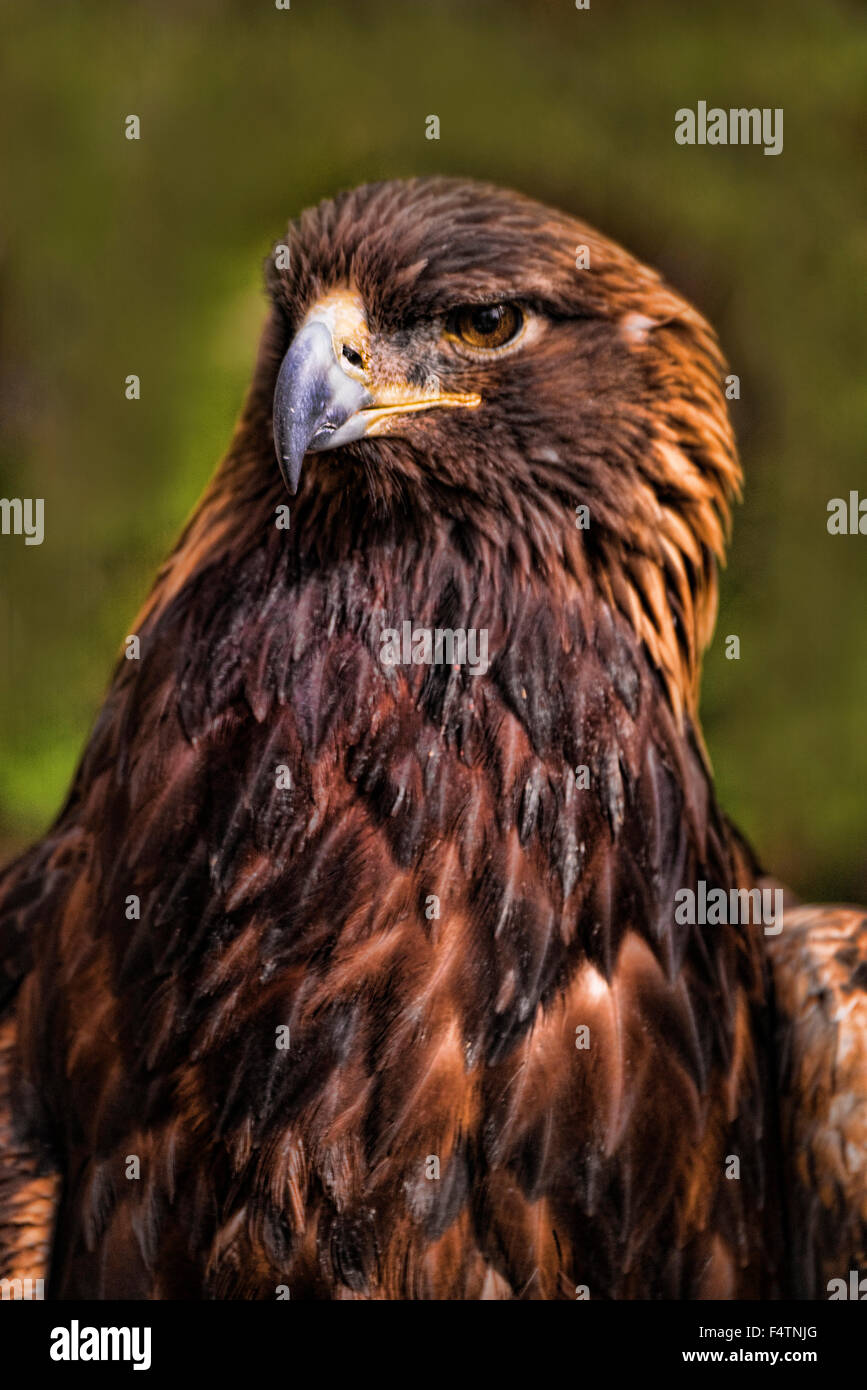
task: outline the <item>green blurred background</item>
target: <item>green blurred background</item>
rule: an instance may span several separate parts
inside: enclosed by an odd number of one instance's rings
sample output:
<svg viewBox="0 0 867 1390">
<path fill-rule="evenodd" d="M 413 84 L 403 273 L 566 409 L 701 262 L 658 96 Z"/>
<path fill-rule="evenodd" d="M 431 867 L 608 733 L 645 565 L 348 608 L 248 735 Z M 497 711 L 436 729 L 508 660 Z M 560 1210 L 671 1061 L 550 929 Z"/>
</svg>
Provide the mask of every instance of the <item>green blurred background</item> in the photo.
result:
<svg viewBox="0 0 867 1390">
<path fill-rule="evenodd" d="M 828 536 L 827 500 L 867 484 L 864 125 L 867 43 L 863 7 L 832 0 L 685 4 L 594 0 L 584 13 L 569 0 L 481 3 L 292 0 L 287 12 L 267 0 L 183 0 L 2 7 L 0 89 L 3 153 L 0 225 L 0 495 L 46 498 L 46 539 L 40 548 L 0 536 L 0 856 L 44 830 L 61 801 L 119 648 L 153 574 L 225 448 L 250 375 L 263 309 L 260 265 L 291 214 L 342 187 L 372 178 L 440 171 L 496 179 L 576 212 L 659 268 L 714 321 L 743 392 L 733 411 L 747 477 L 745 503 L 738 512 L 716 639 L 706 662 L 702 711 L 723 802 L 769 864 L 806 895 L 867 900 L 867 537 Z M 708 105 L 784 107 L 785 152 L 773 159 L 757 148 L 679 147 L 673 139 L 675 109 Z M 724 659 L 725 634 L 741 635 L 741 661 Z M 124 400 L 126 374 L 141 375 L 142 400 Z M 141 116 L 142 140 L 124 139 L 124 117 Z M 440 116 L 441 140 L 425 140 L 426 115 Z"/>
</svg>

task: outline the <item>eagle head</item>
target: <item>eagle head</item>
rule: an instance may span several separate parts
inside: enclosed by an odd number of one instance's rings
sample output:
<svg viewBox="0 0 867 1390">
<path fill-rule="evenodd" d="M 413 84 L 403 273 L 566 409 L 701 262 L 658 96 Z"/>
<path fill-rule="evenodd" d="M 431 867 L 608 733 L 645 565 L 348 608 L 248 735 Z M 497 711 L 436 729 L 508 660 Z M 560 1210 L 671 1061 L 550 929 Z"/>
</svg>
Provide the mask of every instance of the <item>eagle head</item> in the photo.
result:
<svg viewBox="0 0 867 1390">
<path fill-rule="evenodd" d="M 433 178 L 375 183 L 346 192 L 301 214 L 266 266 L 272 309 L 252 394 L 253 412 L 273 440 L 280 472 L 290 493 L 313 489 L 332 521 L 341 511 L 359 527 L 366 513 L 433 530 L 446 524 L 462 548 L 505 555 L 517 582 L 588 586 L 624 612 L 667 681 L 675 705 L 695 707 L 700 655 L 711 635 L 716 609 L 716 575 L 741 477 L 724 395 L 725 365 L 711 327 L 661 276 L 579 220 L 510 191 L 467 180 Z"/>
</svg>

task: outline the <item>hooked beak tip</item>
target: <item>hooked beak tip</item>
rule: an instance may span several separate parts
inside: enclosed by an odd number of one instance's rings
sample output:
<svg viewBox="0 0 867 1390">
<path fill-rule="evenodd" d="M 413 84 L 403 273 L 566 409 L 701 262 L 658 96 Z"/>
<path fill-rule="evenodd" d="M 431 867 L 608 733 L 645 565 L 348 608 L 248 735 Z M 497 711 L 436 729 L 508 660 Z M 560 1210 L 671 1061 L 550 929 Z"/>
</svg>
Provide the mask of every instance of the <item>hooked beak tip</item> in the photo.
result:
<svg viewBox="0 0 867 1390">
<path fill-rule="evenodd" d="M 290 495 L 295 496 L 297 493 L 303 461 L 303 454 L 295 457 L 283 454 L 277 448 L 277 459 L 280 472 L 285 485 Z"/>
<path fill-rule="evenodd" d="M 292 341 L 280 367 L 274 393 L 273 428 L 275 451 L 281 474 L 291 495 L 297 494 L 304 457 L 307 452 L 330 447 L 329 442 L 347 420 L 370 401 L 370 396 L 365 387 L 343 371 L 335 354 L 330 332 L 323 322 L 314 321 L 301 329 Z"/>
</svg>

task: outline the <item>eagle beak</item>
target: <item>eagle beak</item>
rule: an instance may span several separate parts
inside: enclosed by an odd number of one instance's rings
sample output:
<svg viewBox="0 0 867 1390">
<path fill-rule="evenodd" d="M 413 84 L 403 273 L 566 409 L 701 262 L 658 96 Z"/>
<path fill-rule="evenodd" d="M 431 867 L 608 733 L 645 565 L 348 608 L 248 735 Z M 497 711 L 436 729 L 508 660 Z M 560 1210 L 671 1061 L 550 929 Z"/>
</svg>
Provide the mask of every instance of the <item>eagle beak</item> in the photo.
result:
<svg viewBox="0 0 867 1390">
<path fill-rule="evenodd" d="M 286 486 L 293 495 L 297 492 L 304 455 L 337 447 L 366 436 L 388 431 L 395 416 L 446 406 L 476 407 L 482 402 L 478 394 L 442 393 L 435 378 L 425 388 L 410 387 L 404 382 L 375 383 L 369 369 L 369 340 L 363 306 L 357 296 L 348 291 L 337 291 L 313 308 L 291 343 L 278 373 L 273 402 L 273 432 L 278 464 Z"/>
<path fill-rule="evenodd" d="M 297 492 L 303 459 L 306 453 L 328 449 L 358 437 L 363 431 L 356 427 L 359 412 L 372 403 L 373 397 L 363 383 L 343 371 L 334 351 L 331 332 L 323 321 L 313 321 L 303 326 L 292 342 L 279 371 L 274 395 L 273 428 L 278 462 L 286 486 L 293 495 Z"/>
</svg>

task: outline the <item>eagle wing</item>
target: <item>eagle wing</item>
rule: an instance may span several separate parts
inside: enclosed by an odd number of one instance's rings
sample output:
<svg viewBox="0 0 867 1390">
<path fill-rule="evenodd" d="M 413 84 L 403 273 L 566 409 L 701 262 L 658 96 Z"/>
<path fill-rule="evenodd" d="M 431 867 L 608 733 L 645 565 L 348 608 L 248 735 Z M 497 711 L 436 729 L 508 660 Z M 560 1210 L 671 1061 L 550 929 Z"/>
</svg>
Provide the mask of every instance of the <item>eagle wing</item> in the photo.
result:
<svg viewBox="0 0 867 1390">
<path fill-rule="evenodd" d="M 768 941 L 774 979 L 779 1032 L 779 1098 L 785 1183 L 795 1296 L 808 1298 L 826 1297 L 830 1279 L 848 1279 L 849 1270 L 867 1270 L 867 912 L 857 907 L 795 905 L 784 914 L 784 932 Z"/>
<path fill-rule="evenodd" d="M 0 1279 L 12 1281 L 47 1281 L 60 1184 L 57 1168 L 45 1147 L 22 1122 L 14 1093 L 15 1061 L 18 1032 L 18 989 L 28 969 L 32 922 L 43 906 L 46 886 L 50 883 L 49 842 L 43 842 L 7 868 L 0 878 Z"/>
</svg>

